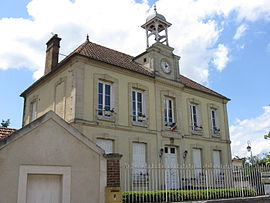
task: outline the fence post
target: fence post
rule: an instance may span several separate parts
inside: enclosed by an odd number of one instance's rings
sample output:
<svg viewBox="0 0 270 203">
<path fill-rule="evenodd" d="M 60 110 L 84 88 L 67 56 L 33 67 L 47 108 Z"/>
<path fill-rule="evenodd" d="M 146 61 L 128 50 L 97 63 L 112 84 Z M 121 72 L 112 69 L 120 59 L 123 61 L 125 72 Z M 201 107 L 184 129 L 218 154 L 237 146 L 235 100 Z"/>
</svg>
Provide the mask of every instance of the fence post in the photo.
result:
<svg viewBox="0 0 270 203">
<path fill-rule="evenodd" d="M 108 203 L 122 203 L 122 196 L 120 184 L 120 160 L 122 156 L 121 154 L 113 153 L 109 154 L 105 154 L 104 156 L 107 160 L 107 184 L 105 194 L 105 202 Z"/>
</svg>

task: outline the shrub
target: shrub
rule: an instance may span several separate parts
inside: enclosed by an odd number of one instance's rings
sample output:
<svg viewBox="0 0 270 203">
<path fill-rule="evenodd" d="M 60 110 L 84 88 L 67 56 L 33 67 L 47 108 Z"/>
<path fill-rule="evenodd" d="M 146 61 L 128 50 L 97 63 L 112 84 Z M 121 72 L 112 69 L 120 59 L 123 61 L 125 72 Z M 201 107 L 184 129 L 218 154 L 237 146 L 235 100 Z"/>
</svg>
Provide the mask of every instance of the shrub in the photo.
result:
<svg viewBox="0 0 270 203">
<path fill-rule="evenodd" d="M 122 193 L 123 197 L 123 202 L 127 203 L 144 202 L 173 202 L 184 201 L 199 200 L 212 199 L 229 198 L 245 196 L 255 196 L 256 194 L 257 193 L 253 190 L 248 188 L 241 189 L 243 188 L 230 188 L 226 189 L 208 189 L 186 190 L 168 190 L 146 191 L 126 191 Z"/>
</svg>

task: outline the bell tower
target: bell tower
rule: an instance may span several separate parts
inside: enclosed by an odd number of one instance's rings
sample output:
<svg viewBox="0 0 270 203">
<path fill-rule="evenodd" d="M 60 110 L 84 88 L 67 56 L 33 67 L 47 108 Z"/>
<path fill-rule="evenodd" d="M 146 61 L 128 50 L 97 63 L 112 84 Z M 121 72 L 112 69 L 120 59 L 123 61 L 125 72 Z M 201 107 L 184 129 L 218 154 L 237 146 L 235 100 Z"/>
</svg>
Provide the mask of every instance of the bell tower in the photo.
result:
<svg viewBox="0 0 270 203">
<path fill-rule="evenodd" d="M 179 59 L 181 58 L 173 53 L 174 48 L 169 46 L 168 37 L 168 29 L 171 25 L 171 23 L 167 22 L 166 18 L 162 15 L 157 12 L 156 6 L 154 6 L 154 13 L 147 18 L 145 23 L 141 26 L 146 32 L 146 51 L 139 55 L 134 58 L 135 61 L 140 64 L 146 69 L 152 72 L 156 77 L 160 77 L 165 78 L 171 80 L 179 80 Z"/>
<path fill-rule="evenodd" d="M 169 46 L 168 39 L 168 27 L 172 26 L 171 25 L 171 23 L 167 22 L 165 17 L 157 12 L 156 5 L 154 5 L 154 14 L 150 15 L 146 20 L 146 23 L 141 26 L 141 27 L 145 29 L 146 33 L 146 39 L 147 49 L 149 46 L 149 40 L 153 35 L 155 41 L 158 42 L 165 44 L 168 46 Z"/>
</svg>

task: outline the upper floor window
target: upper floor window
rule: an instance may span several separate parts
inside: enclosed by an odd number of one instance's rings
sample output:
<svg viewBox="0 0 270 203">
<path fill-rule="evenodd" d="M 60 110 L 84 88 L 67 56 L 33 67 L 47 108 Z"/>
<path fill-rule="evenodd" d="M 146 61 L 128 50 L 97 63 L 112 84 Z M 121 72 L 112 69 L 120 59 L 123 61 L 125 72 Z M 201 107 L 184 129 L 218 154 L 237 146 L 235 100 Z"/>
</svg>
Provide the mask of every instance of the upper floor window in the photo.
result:
<svg viewBox="0 0 270 203">
<path fill-rule="evenodd" d="M 193 132 L 197 132 L 202 131 L 202 127 L 200 121 L 199 106 L 198 104 L 190 104 L 190 116 L 191 124 L 191 128 Z"/>
<path fill-rule="evenodd" d="M 37 117 L 37 101 L 36 100 L 32 102 L 31 105 L 31 113 L 30 111 L 31 115 L 30 121 L 32 121 L 36 119 Z"/>
<path fill-rule="evenodd" d="M 146 120 L 145 110 L 144 105 L 144 95 L 142 91 L 133 89 L 132 92 L 132 120 L 136 122 L 142 122 Z"/>
<path fill-rule="evenodd" d="M 166 97 L 164 100 L 164 117 L 165 127 L 171 128 L 175 125 L 174 110 L 174 100 L 170 98 Z"/>
<path fill-rule="evenodd" d="M 164 119 L 165 123 L 172 123 L 174 121 L 173 108 L 173 100 L 169 98 L 165 98 L 164 101 Z"/>
<path fill-rule="evenodd" d="M 211 108 L 210 111 L 211 127 L 211 130 L 213 135 L 218 136 L 220 133 L 219 125 L 218 120 L 218 113 L 217 109 Z"/>
<path fill-rule="evenodd" d="M 112 107 L 112 83 L 101 81 L 99 81 L 98 84 L 98 115 L 101 116 L 107 117 L 111 117 L 114 112 L 114 110 Z"/>
</svg>

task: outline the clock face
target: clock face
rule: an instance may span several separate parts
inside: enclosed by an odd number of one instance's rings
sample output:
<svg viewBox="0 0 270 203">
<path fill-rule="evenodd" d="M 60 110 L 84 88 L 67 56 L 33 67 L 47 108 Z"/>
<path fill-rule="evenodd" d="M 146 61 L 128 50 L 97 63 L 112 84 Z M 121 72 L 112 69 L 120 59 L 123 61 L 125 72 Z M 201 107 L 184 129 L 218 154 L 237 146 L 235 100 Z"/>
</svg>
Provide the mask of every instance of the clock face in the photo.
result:
<svg viewBox="0 0 270 203">
<path fill-rule="evenodd" d="M 164 60 L 161 61 L 161 66 L 162 70 L 166 73 L 170 73 L 171 71 L 171 70 L 170 66 L 168 62 Z"/>
</svg>

